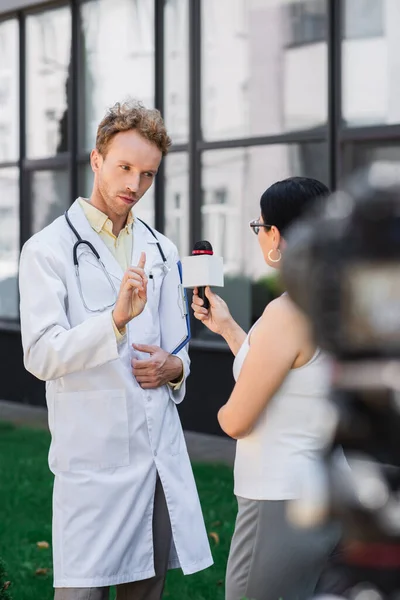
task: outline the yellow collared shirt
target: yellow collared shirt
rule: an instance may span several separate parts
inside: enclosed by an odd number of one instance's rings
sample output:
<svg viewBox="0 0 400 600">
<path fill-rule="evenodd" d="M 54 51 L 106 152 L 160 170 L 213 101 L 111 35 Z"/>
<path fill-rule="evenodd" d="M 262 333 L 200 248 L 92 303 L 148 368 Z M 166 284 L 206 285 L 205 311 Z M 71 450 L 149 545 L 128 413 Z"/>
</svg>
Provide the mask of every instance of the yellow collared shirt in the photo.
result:
<svg viewBox="0 0 400 600">
<path fill-rule="evenodd" d="M 102 212 L 85 199 L 79 197 L 79 203 L 91 227 L 97 232 L 99 236 L 108 248 L 121 267 L 124 272 L 131 264 L 131 259 L 133 247 L 133 228 L 134 218 L 132 212 L 129 213 L 125 227 L 120 232 L 116 237 L 113 232 L 113 224 L 106 214 Z"/>
<path fill-rule="evenodd" d="M 116 237 L 113 232 L 113 224 L 109 217 L 90 203 L 89 199 L 79 198 L 78 201 L 90 225 L 94 229 L 110 251 L 121 267 L 124 273 L 131 264 L 131 260 L 133 248 L 133 230 L 134 216 L 130 211 L 125 226 Z M 118 342 L 122 341 L 126 334 L 126 328 L 120 332 L 112 319 L 115 334 Z M 172 388 L 176 390 L 180 387 L 184 379 L 184 372 L 181 378 L 177 383 L 168 383 Z"/>
</svg>

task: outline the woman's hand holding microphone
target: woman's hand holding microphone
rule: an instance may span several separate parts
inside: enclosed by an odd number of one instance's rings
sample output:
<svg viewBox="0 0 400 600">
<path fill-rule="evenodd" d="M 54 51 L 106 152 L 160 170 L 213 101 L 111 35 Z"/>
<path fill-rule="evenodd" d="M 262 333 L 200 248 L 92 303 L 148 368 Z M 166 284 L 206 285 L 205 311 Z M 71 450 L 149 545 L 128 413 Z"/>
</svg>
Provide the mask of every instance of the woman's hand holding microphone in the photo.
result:
<svg viewBox="0 0 400 600">
<path fill-rule="evenodd" d="M 211 291 L 210 287 L 205 287 L 205 294 L 209 301 L 210 305 L 209 310 L 203 307 L 204 301 L 199 297 L 197 288 L 194 289 L 192 303 L 192 307 L 195 318 L 202 322 L 209 330 L 222 336 L 226 341 L 230 347 L 231 351 L 236 355 L 246 337 L 246 334 L 233 318 L 225 301 Z"/>
<path fill-rule="evenodd" d="M 229 325 L 232 320 L 233 320 L 228 307 L 224 300 L 212 292 L 208 285 L 205 289 L 205 294 L 209 301 L 210 305 L 209 309 L 204 309 L 204 301 L 199 297 L 197 288 L 194 287 L 192 303 L 192 310 L 193 308 L 195 318 L 203 322 L 204 325 L 213 332 L 223 336 L 224 335 L 224 331 Z"/>
</svg>

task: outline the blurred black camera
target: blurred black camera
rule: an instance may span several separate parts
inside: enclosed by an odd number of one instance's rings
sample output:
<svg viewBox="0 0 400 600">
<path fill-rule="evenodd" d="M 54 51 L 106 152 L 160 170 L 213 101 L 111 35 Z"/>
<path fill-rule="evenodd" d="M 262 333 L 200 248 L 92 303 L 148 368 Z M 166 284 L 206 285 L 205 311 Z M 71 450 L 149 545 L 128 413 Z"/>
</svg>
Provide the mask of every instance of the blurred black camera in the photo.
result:
<svg viewBox="0 0 400 600">
<path fill-rule="evenodd" d="M 344 191 L 333 194 L 323 206 L 321 213 L 306 219 L 291 230 L 284 264 L 283 275 L 289 294 L 312 320 L 318 343 L 340 360 L 357 360 L 389 358 L 400 358 L 400 165 L 377 163 L 366 171 L 356 176 Z"/>
<path fill-rule="evenodd" d="M 282 276 L 289 296 L 310 319 L 318 346 L 332 356 L 333 364 L 331 398 L 339 416 L 335 445 L 343 448 L 349 469 L 339 468 L 332 448 L 327 458 L 331 515 L 339 516 L 344 524 L 344 535 L 358 551 L 359 566 L 367 566 L 378 589 L 387 597 L 400 589 L 400 166 L 392 163 L 376 163 L 351 179 L 345 190 L 335 193 L 321 204 L 320 211 L 308 216 L 290 230 L 282 268 Z M 382 569 L 388 576 L 382 578 Z"/>
</svg>

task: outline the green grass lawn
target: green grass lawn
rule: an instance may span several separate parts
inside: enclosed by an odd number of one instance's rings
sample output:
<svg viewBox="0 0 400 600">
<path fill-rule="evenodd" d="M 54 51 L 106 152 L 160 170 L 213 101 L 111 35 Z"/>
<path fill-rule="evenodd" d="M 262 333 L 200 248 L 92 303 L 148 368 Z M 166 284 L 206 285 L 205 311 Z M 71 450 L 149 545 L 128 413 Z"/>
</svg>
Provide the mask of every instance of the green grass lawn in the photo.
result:
<svg viewBox="0 0 400 600">
<path fill-rule="evenodd" d="M 47 465 L 47 455 L 50 438 L 48 432 L 19 428 L 0 422 L 0 556 L 6 561 L 8 578 L 12 583 L 10 591 L 14 600 L 52 600 L 51 514 L 52 478 Z M 236 514 L 236 501 L 233 495 L 232 470 L 224 466 L 199 464 L 193 466 L 208 532 L 213 534 L 210 539 L 214 560 L 214 566 L 195 575 L 184 577 L 180 570 L 169 571 L 164 598 L 170 600 L 223 600 L 225 567 Z M 39 548 L 37 542 L 49 542 L 49 547 Z"/>
</svg>

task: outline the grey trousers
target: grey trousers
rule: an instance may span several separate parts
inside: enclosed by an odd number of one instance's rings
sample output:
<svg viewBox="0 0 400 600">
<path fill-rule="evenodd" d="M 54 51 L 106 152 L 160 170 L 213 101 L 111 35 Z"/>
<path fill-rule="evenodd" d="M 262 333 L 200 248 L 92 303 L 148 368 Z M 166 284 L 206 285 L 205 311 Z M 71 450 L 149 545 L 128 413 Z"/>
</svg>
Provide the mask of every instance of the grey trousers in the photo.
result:
<svg viewBox="0 0 400 600">
<path fill-rule="evenodd" d="M 154 565 L 156 575 L 152 578 L 119 585 L 116 586 L 117 593 L 116 600 L 161 600 L 165 583 L 168 566 L 172 535 L 169 515 L 161 482 L 157 475 L 154 502 L 153 525 Z M 55 588 L 54 600 L 109 600 L 110 587 L 102 587 L 98 588 Z"/>
<path fill-rule="evenodd" d="M 325 562 L 340 538 L 340 527 L 336 524 L 330 524 L 310 529 L 295 529 L 287 521 L 285 513 L 286 502 L 282 501 L 257 501 L 238 497 L 238 513 L 228 561 L 226 580 L 226 600 L 298 600 L 307 600 L 311 598 Z"/>
</svg>

